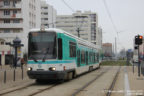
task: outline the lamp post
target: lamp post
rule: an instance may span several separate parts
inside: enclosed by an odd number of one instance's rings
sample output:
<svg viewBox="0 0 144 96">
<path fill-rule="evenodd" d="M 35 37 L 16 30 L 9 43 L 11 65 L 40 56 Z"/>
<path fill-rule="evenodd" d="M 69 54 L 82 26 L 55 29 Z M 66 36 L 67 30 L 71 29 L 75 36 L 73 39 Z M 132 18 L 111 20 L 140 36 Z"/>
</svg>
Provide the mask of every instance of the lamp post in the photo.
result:
<svg viewBox="0 0 144 96">
<path fill-rule="evenodd" d="M 21 47 L 25 45 L 21 44 L 21 40 L 17 37 L 13 40 L 13 44 L 12 44 L 9 42 L 6 43 L 6 45 L 10 45 L 11 46 L 14 48 L 15 48 L 15 54 L 14 65 L 13 65 L 16 69 L 17 63 L 17 51 L 18 47 Z"/>
<path fill-rule="evenodd" d="M 76 30 L 78 34 L 78 37 L 80 37 L 80 31 L 83 31 L 79 29 L 81 28 L 84 21 L 83 19 L 82 21 L 80 26 L 78 26 L 78 28 Z M 87 16 L 73 16 L 78 19 L 81 18 L 83 18 L 81 19 L 87 18 Z M 78 22 L 79 22 L 79 21 L 78 20 Z"/>
</svg>

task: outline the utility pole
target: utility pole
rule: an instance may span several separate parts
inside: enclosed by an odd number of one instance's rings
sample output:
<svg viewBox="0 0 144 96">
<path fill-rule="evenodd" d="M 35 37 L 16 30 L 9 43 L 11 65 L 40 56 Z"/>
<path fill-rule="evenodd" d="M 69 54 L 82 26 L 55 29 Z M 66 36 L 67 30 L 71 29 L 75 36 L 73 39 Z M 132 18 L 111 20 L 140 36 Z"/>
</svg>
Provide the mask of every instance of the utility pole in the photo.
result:
<svg viewBox="0 0 144 96">
<path fill-rule="evenodd" d="M 76 28 L 78 29 L 76 30 L 78 34 L 78 37 L 80 37 L 80 30 L 81 32 L 80 28 Z"/>
<path fill-rule="evenodd" d="M 78 37 L 80 37 L 80 31 L 83 31 L 79 29 L 81 28 L 84 21 L 84 18 L 88 17 L 86 16 L 75 16 L 75 18 L 80 19 L 82 19 L 81 25 L 79 26 L 78 27 L 76 30 L 78 34 Z"/>
<path fill-rule="evenodd" d="M 117 61 L 117 41 L 115 36 L 115 58 Z"/>
</svg>

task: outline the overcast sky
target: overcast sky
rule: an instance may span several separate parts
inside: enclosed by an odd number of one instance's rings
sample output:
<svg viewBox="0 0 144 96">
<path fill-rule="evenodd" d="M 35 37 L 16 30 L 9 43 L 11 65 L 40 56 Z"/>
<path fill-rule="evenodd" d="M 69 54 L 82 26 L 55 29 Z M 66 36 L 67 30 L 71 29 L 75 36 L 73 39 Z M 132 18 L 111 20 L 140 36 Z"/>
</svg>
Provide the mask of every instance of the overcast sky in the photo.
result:
<svg viewBox="0 0 144 96">
<path fill-rule="evenodd" d="M 103 30 L 103 43 L 107 42 L 114 43 L 115 41 L 115 36 L 117 39 L 117 44 L 118 50 L 121 50 L 122 48 L 129 49 L 129 48 L 133 49 L 133 42 L 134 36 L 138 34 L 143 35 L 144 29 L 144 0 L 105 0 L 106 3 L 108 11 L 106 10 L 105 3 L 104 5 L 104 0 L 65 0 L 74 11 L 80 10 L 83 11 L 89 11 L 96 12 L 98 15 L 98 26 L 102 28 Z M 52 5 L 57 11 L 57 15 L 60 15 L 70 14 L 74 13 L 62 2 L 64 0 L 47 0 L 48 4 Z M 108 14 L 108 12 L 109 11 L 110 14 L 114 24 L 116 27 L 118 34 L 118 36 L 113 26 Z"/>
</svg>

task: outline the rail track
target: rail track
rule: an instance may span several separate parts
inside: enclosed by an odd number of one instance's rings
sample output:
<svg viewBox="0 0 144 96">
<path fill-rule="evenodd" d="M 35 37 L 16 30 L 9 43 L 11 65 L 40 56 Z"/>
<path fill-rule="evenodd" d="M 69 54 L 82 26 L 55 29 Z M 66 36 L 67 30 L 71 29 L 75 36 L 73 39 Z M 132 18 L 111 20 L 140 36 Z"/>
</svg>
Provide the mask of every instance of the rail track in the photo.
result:
<svg viewBox="0 0 144 96">
<path fill-rule="evenodd" d="M 16 91 L 24 89 L 31 86 L 36 85 L 33 83 L 31 84 L 30 84 L 26 86 L 14 89 L 11 90 L 6 92 L 0 93 L 0 96 L 2 96 Z"/>
<path fill-rule="evenodd" d="M 6 95 L 14 92 L 16 93 L 17 91 L 26 90 L 24 89 L 29 88 L 35 85 L 38 85 L 35 83 L 31 84 L 30 84 L 26 86 L 19 88 L 14 89 L 6 92 L 0 93 L 0 96 L 8 96 Z M 37 94 L 41 93 L 54 87 L 60 83 L 55 83 L 45 88 L 42 88 L 35 92 L 29 94 L 26 96 L 33 96 Z"/>
<path fill-rule="evenodd" d="M 51 85 L 51 86 L 40 90 L 29 95 L 27 96 L 33 96 L 43 92 L 47 90 L 51 89 L 59 84 L 53 84 L 55 85 Z"/>
<path fill-rule="evenodd" d="M 36 83 L 32 83 L 34 84 L 27 85 L 27 86 L 15 89 L 9 91 L 4 93 L 0 93 L 0 96 L 32 96 L 39 95 L 43 94 L 49 90 L 52 90 L 54 88 L 58 88 L 55 86 L 62 84 L 60 83 L 54 83 L 48 84 L 48 87 L 47 85 L 41 86 L 40 87 L 41 83 L 40 85 Z M 92 84 L 98 79 L 104 76 L 105 73 L 110 72 L 108 71 L 112 69 L 112 67 L 108 67 L 110 68 L 106 68 L 105 70 L 99 71 L 97 75 L 94 75 L 97 77 L 95 77 L 91 80 L 83 85 L 84 86 L 79 87 L 79 89 L 78 89 L 73 93 L 69 93 L 72 95 L 70 96 L 75 96 L 80 94 L 78 93 L 82 94 L 80 93 L 85 92 L 83 90 Z M 113 89 L 117 80 L 120 70 L 120 68 L 118 68 L 118 71 L 114 71 L 117 73 L 113 75 L 114 79 L 111 80 L 113 80 L 107 92 L 109 92 L 105 95 L 108 96 L 110 96 Z M 19 95 L 19 94 L 23 94 L 24 95 Z M 29 90 L 33 89 L 32 90 L 32 91 Z"/>
<path fill-rule="evenodd" d="M 120 72 L 121 67 L 120 66 L 116 74 L 115 75 L 113 80 L 108 90 L 107 91 L 106 96 L 111 96 L 113 90 L 117 80 L 118 76 Z"/>
<path fill-rule="evenodd" d="M 102 72 L 99 74 L 93 79 L 80 88 L 71 95 L 71 96 L 75 96 L 82 91 L 96 80 L 102 76 L 104 75 L 104 73 L 108 72 L 108 70 L 112 69 L 110 68 L 107 69 L 103 72 Z"/>
</svg>

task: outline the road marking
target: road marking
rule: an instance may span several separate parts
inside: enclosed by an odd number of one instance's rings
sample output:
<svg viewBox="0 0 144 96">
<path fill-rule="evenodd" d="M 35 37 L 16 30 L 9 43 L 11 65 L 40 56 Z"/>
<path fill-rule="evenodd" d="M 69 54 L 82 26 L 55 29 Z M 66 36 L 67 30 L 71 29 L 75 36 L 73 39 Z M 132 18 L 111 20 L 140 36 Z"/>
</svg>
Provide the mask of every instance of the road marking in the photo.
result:
<svg viewBox="0 0 144 96">
<path fill-rule="evenodd" d="M 124 70 L 125 71 L 124 78 L 124 85 L 125 83 L 124 88 L 125 86 L 125 90 L 124 93 L 125 91 L 125 96 L 131 96 L 130 88 L 129 83 L 127 71 L 126 66 Z"/>
</svg>

